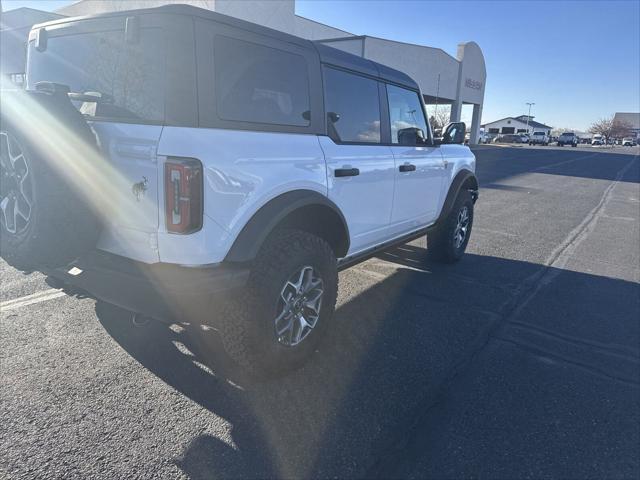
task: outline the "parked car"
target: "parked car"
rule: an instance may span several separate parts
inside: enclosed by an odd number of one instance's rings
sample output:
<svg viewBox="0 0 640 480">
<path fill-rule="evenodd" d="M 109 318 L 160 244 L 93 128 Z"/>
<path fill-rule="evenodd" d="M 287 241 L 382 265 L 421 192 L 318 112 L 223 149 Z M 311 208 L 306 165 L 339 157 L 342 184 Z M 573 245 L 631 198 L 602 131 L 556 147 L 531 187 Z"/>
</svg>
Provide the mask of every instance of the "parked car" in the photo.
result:
<svg viewBox="0 0 640 480">
<path fill-rule="evenodd" d="M 626 137 L 622 139 L 622 146 L 636 146 L 636 141 L 631 137 Z"/>
<path fill-rule="evenodd" d="M 578 142 L 578 138 L 574 132 L 564 132 L 558 137 L 557 144 L 559 146 L 571 145 L 573 147 L 577 147 Z"/>
<path fill-rule="evenodd" d="M 522 140 L 522 143 L 528 144 L 530 140 L 530 135 L 525 133 L 521 133 L 519 134 Z"/>
<path fill-rule="evenodd" d="M 524 143 L 523 140 L 522 136 L 519 134 L 502 134 L 494 138 L 493 143 Z"/>
<path fill-rule="evenodd" d="M 429 255 L 436 261 L 453 264 L 463 256 L 471 234 L 478 191 L 475 155 L 464 145 L 465 123 L 451 123 L 437 139 L 431 133 L 418 84 L 406 74 L 330 47 L 210 11 L 181 5 L 61 20 L 35 26 L 28 37 L 27 90 L 2 96 L 0 143 L 11 162 L 1 161 L 3 184 L 0 221 L 3 257 L 14 264 L 39 269 L 56 280 L 130 311 L 164 320 L 215 324 L 228 354 L 248 370 L 278 372 L 298 367 L 309 358 L 332 323 L 340 271 L 384 249 L 426 235 Z M 390 118 L 381 116 L 382 103 Z"/>
<path fill-rule="evenodd" d="M 487 143 L 487 138 L 485 133 L 481 131 L 478 133 L 477 144 L 483 144 Z M 472 133 L 468 132 L 465 135 L 465 139 L 464 143 L 468 145 L 471 137 L 471 134 Z"/>
<path fill-rule="evenodd" d="M 603 136 L 599 134 L 594 134 L 591 141 L 591 145 L 599 146 L 605 144 L 605 140 Z"/>
<path fill-rule="evenodd" d="M 536 131 L 538 132 L 533 132 L 529 139 L 529 145 L 543 145 L 545 146 L 549 144 L 549 136 L 543 131 Z"/>
</svg>

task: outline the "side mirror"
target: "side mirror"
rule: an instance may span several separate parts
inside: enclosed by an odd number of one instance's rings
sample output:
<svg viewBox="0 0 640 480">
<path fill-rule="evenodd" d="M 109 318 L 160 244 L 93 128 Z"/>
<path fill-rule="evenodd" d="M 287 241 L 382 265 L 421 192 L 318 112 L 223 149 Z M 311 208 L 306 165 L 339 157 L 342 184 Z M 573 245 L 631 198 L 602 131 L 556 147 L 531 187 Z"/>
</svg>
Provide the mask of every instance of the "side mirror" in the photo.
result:
<svg viewBox="0 0 640 480">
<path fill-rule="evenodd" d="M 43 28 L 39 28 L 36 32 L 35 43 L 35 47 L 37 51 L 42 52 L 46 51 L 47 47 L 48 40 L 48 36 L 47 31 Z"/>
<path fill-rule="evenodd" d="M 420 145 L 424 145 L 426 141 L 423 130 L 419 128 L 413 127 L 398 130 L 398 142 L 400 145 L 413 146 Z"/>
<path fill-rule="evenodd" d="M 466 130 L 466 126 L 464 122 L 454 122 L 447 125 L 444 132 L 440 143 L 445 144 L 463 144 L 465 139 Z"/>
</svg>

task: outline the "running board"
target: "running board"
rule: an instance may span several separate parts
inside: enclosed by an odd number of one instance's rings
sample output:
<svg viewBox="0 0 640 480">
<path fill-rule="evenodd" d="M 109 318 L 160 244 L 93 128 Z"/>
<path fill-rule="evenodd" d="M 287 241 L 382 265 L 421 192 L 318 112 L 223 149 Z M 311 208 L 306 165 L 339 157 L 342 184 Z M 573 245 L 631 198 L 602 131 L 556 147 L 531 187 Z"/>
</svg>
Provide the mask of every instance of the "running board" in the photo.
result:
<svg viewBox="0 0 640 480">
<path fill-rule="evenodd" d="M 426 234 L 435 227 L 435 224 L 430 226 L 392 240 L 388 241 L 359 253 L 346 257 L 342 258 L 338 260 L 338 270 L 340 271 L 367 260 L 372 257 L 384 251 L 399 245 L 407 243 Z"/>
</svg>

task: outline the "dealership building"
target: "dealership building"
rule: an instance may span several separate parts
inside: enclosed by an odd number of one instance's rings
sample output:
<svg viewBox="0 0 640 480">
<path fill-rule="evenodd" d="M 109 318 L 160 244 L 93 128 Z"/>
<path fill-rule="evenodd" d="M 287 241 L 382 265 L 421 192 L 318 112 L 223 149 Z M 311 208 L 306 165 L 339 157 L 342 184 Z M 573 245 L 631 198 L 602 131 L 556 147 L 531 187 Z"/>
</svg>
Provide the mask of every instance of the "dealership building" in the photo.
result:
<svg viewBox="0 0 640 480">
<path fill-rule="evenodd" d="M 86 16 L 113 11 L 155 7 L 172 3 L 188 4 L 245 20 L 311 40 L 319 41 L 333 47 L 377 62 L 405 72 L 419 84 L 426 104 L 450 109 L 450 121 L 461 121 L 463 105 L 472 108 L 470 131 L 470 143 L 477 143 L 482 113 L 486 81 L 485 61 L 480 47 L 474 42 L 459 43 L 455 58 L 439 48 L 437 48 L 362 35 L 356 35 L 295 14 L 295 0 L 126 0 L 81 0 L 56 11 L 55 16 Z M 11 42 L 5 49 L 24 52 L 25 28 L 43 20 L 36 18 L 31 24 L 23 19 L 20 32 L 10 28 L 1 29 L 2 43 Z M 13 61 L 10 73 L 2 57 L 1 72 L 15 76 L 21 73 Z M 13 12 L 3 13 L 2 24 Z M 24 55 L 20 57 L 24 73 Z"/>
<path fill-rule="evenodd" d="M 530 133 L 543 131 L 549 136 L 553 127 L 541 123 L 533 120 L 534 116 L 522 115 L 515 117 L 508 117 L 484 124 L 482 127 L 487 134 L 494 136 L 500 134 L 528 133 L 529 135 Z"/>
<path fill-rule="evenodd" d="M 640 113 L 616 112 L 613 119 L 614 122 L 624 125 L 628 127 L 631 135 L 636 138 L 640 140 Z"/>
</svg>

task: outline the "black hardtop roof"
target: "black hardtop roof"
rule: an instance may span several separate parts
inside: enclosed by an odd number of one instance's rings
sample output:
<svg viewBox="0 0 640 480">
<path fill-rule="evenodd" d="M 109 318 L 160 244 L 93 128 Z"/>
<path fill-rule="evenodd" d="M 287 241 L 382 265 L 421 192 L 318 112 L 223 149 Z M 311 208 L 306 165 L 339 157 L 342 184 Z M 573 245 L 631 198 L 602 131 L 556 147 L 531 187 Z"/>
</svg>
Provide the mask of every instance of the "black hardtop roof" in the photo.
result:
<svg viewBox="0 0 640 480">
<path fill-rule="evenodd" d="M 34 25 L 34 29 L 71 22 L 119 16 L 126 16 L 159 13 L 189 16 L 206 19 L 271 37 L 315 51 L 319 56 L 321 62 L 379 78 L 394 83 L 402 85 L 415 90 L 419 90 L 417 83 L 404 73 L 373 61 L 342 51 L 321 43 L 308 40 L 270 28 L 209 10 L 185 4 L 171 4 L 152 8 L 109 12 L 89 16 L 71 17 L 66 17 Z"/>
<path fill-rule="evenodd" d="M 371 76 L 380 78 L 384 80 L 404 86 L 415 90 L 419 90 L 417 83 L 410 77 L 404 73 L 373 61 L 329 46 L 319 42 L 311 42 L 314 43 L 320 57 L 321 62 L 359 72 Z"/>
</svg>

